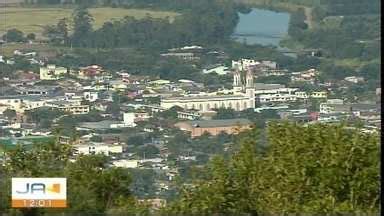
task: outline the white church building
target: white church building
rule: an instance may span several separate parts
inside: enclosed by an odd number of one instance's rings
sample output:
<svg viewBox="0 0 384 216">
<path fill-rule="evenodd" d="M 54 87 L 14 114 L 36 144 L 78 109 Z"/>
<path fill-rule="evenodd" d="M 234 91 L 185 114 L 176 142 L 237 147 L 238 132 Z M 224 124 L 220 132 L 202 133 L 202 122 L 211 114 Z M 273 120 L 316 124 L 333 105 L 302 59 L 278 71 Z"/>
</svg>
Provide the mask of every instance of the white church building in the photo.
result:
<svg viewBox="0 0 384 216">
<path fill-rule="evenodd" d="M 245 110 L 251 108 L 255 108 L 255 97 L 254 76 L 253 72 L 250 67 L 246 71 L 239 67 L 235 67 L 237 68 L 234 73 L 233 89 L 227 94 L 219 93 L 221 92 L 208 93 L 197 95 L 186 95 L 175 97 L 169 97 L 161 99 L 161 107 L 168 109 L 174 106 L 178 106 L 187 109 L 193 109 L 197 110 L 201 112 L 207 112 L 213 109 L 221 108 L 231 108 L 237 111 Z"/>
</svg>

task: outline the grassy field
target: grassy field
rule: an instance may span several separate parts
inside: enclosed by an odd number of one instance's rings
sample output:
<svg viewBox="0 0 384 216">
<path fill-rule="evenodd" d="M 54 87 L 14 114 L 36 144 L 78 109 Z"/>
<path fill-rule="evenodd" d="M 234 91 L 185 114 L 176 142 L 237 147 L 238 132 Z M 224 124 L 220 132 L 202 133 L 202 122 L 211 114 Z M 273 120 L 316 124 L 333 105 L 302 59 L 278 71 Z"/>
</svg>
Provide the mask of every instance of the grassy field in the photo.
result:
<svg viewBox="0 0 384 216">
<path fill-rule="evenodd" d="M 23 31 L 25 33 L 34 33 L 40 37 L 42 30 L 43 26 L 57 23 L 58 20 L 62 18 L 69 18 L 71 15 L 73 10 L 68 8 L 35 8 L 13 7 L 2 7 L 0 10 L 0 34 L 3 34 L 7 29 L 16 28 Z M 120 19 L 126 16 L 132 16 L 138 19 L 143 18 L 148 15 L 149 15 L 155 18 L 164 18 L 169 17 L 171 22 L 178 14 L 173 12 L 159 11 L 155 11 L 139 9 L 106 8 L 92 8 L 88 10 L 90 11 L 94 18 L 94 28 L 100 28 L 104 22 L 116 19 Z"/>
<path fill-rule="evenodd" d="M 36 44 L 18 43 L 6 43 L 8 44 L 1 45 L 0 48 L 0 55 L 8 56 L 12 56 L 14 51 L 17 50 L 31 50 L 39 52 L 53 52 L 57 53 L 61 50 L 69 49 L 71 48 L 61 47 L 55 47 L 50 45 L 44 44 L 40 44 L 34 43 Z"/>
</svg>

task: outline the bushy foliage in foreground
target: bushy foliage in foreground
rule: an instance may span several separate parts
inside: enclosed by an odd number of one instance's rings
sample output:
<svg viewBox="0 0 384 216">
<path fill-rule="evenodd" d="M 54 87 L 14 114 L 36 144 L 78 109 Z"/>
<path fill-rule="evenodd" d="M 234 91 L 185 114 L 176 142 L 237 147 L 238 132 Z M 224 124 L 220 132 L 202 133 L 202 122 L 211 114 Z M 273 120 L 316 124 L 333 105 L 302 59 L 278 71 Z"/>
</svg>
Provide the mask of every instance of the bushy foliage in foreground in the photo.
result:
<svg viewBox="0 0 384 216">
<path fill-rule="evenodd" d="M 254 215 L 262 213 L 352 213 L 363 212 L 368 213 L 379 212 L 379 138 L 377 133 L 372 134 L 362 133 L 356 129 L 347 129 L 342 125 L 327 125 L 319 124 L 304 126 L 291 123 L 273 123 L 268 126 L 268 149 L 264 152 L 257 151 L 256 142 L 258 135 L 257 128 L 243 134 L 239 142 L 242 148 L 227 161 L 220 157 L 215 158 L 207 168 L 207 178 L 196 180 L 194 186 L 184 188 L 179 200 L 169 207 L 166 211 L 181 214 L 205 214 L 222 213 L 226 214 L 249 213 Z"/>
</svg>

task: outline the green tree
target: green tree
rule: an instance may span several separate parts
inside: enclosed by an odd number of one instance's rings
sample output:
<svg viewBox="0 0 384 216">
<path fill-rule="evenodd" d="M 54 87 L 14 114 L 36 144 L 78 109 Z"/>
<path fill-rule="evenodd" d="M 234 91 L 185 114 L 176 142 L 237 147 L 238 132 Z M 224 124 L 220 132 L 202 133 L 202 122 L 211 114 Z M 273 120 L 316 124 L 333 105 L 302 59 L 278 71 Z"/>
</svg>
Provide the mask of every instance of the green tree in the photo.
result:
<svg viewBox="0 0 384 216">
<path fill-rule="evenodd" d="M 234 109 L 230 108 L 218 108 L 217 111 L 216 115 L 212 118 L 217 119 L 232 119 L 237 117 L 237 115 Z"/>
<path fill-rule="evenodd" d="M 94 19 L 87 9 L 84 7 L 79 7 L 74 10 L 72 17 L 74 25 L 73 33 L 71 37 L 71 41 L 74 46 L 83 47 L 90 46 L 92 43 L 91 39 L 92 37 L 92 23 Z"/>
<path fill-rule="evenodd" d="M 138 147 L 137 152 L 137 154 L 141 156 L 145 156 L 145 158 L 153 158 L 157 157 L 160 152 L 160 151 L 156 146 L 152 145 L 144 145 L 146 146 L 142 146 Z"/>
<path fill-rule="evenodd" d="M 11 109 L 6 109 L 3 113 L 3 114 L 7 119 L 12 120 L 16 117 L 16 111 Z"/>
<path fill-rule="evenodd" d="M 36 35 L 33 33 L 29 33 L 28 35 L 27 33 L 26 39 L 31 40 L 35 40 L 36 39 Z"/>
<path fill-rule="evenodd" d="M 14 29 L 9 29 L 2 37 L 4 41 L 11 42 L 23 42 L 25 41 L 24 34 L 23 32 L 17 29 L 13 28 Z"/>
<path fill-rule="evenodd" d="M 99 136 L 95 135 L 97 136 L 92 136 L 90 139 L 90 141 L 95 142 L 102 142 L 102 140 L 103 140 L 101 136 Z"/>
</svg>

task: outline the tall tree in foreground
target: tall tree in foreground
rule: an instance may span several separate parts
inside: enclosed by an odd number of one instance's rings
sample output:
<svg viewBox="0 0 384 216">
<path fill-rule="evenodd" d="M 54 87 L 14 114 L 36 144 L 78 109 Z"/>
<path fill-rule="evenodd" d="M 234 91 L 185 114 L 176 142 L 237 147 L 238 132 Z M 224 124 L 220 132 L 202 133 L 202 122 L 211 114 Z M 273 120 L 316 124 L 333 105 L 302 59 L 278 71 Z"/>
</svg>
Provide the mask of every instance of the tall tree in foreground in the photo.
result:
<svg viewBox="0 0 384 216">
<path fill-rule="evenodd" d="M 271 123 L 268 127 L 267 137 L 269 147 L 264 153 L 256 149 L 257 132 L 256 128 L 242 135 L 238 142 L 241 146 L 240 150 L 227 162 L 222 159 L 213 160 L 207 168 L 206 179 L 196 180 L 193 187 L 183 189 L 180 199 L 169 206 L 166 212 L 188 214 L 239 213 L 249 213 L 253 215 L 260 213 L 317 213 L 321 214 L 334 213 L 377 213 L 379 209 L 379 138 L 377 133 L 363 133 L 356 129 L 347 129 L 342 125 L 331 125 L 317 124 L 304 126 L 286 122 L 287 123 Z"/>
</svg>

